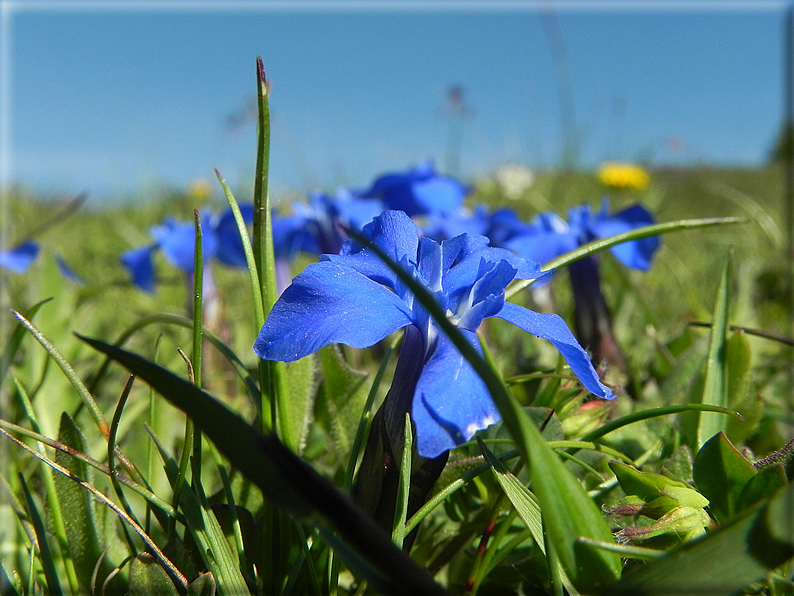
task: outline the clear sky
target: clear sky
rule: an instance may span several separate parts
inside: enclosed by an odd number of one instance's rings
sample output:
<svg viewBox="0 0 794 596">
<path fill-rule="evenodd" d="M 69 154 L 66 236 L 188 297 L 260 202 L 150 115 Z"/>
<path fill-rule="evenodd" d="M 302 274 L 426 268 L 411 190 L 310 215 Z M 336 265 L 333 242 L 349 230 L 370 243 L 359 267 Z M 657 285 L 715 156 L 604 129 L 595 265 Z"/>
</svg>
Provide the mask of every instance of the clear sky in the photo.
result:
<svg viewBox="0 0 794 596">
<path fill-rule="evenodd" d="M 2 174 L 6 181 L 43 193 L 90 191 L 95 200 L 114 199 L 163 184 L 182 185 L 195 178 L 212 178 L 216 167 L 239 189 L 248 188 L 255 161 L 254 123 L 244 117 L 255 90 L 255 56 L 262 56 L 271 83 L 273 192 L 365 184 L 384 170 L 399 170 L 430 158 L 443 170 L 450 127 L 447 89 L 461 84 L 468 111 L 462 122 L 461 173 L 466 178 L 489 173 L 508 161 L 543 169 L 561 163 L 565 136 L 560 110 L 571 101 L 580 165 L 589 168 L 606 159 L 641 160 L 654 164 L 698 162 L 752 165 L 764 160 L 782 119 L 784 2 L 546 2 L 367 2 L 105 3 L 2 0 Z"/>
</svg>

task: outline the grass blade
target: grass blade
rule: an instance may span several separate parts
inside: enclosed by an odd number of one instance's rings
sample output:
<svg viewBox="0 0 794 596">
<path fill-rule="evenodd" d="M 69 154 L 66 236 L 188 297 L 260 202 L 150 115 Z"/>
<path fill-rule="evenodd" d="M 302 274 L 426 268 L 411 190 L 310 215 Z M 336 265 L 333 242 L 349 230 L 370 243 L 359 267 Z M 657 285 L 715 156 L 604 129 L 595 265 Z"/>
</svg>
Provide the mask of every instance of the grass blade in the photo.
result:
<svg viewBox="0 0 794 596">
<path fill-rule="evenodd" d="M 237 562 L 216 517 L 207 504 L 196 494 L 195 487 L 185 485 L 179 494 L 179 505 L 184 512 L 186 524 L 199 547 L 199 552 L 205 565 L 215 575 L 218 591 L 221 596 L 238 596 L 249 591 Z M 164 463 L 167 476 L 173 487 L 179 478 L 180 471 L 176 463 L 150 431 L 152 437 Z M 185 449 L 189 449 L 189 444 L 185 444 Z"/>
<path fill-rule="evenodd" d="M 228 186 L 218 170 L 216 168 L 215 173 L 223 189 L 228 202 L 232 211 L 242 244 L 253 291 L 253 298 L 255 318 L 255 322 L 258 330 L 264 325 L 265 319 L 262 294 L 260 290 L 260 282 L 253 250 L 251 244 L 248 233 L 247 228 L 237 202 Z"/>
<path fill-rule="evenodd" d="M 741 420 L 742 416 L 738 413 L 725 407 L 706 404 L 683 404 L 677 405 L 654 408 L 638 411 L 606 423 L 582 437 L 580 440 L 584 442 L 592 442 L 620 428 L 640 421 L 662 416 L 685 412 L 700 411 L 713 412 L 733 416 Z"/>
<path fill-rule="evenodd" d="M 726 385 L 726 339 L 732 265 L 732 249 L 728 254 L 720 278 L 712 319 L 712 326 L 709 340 L 703 392 L 701 403 L 723 407 L 728 407 L 728 393 Z M 700 413 L 697 428 L 697 441 L 696 445 L 698 449 L 716 434 L 727 430 L 727 419 L 714 413 Z"/>
<path fill-rule="evenodd" d="M 395 518 L 392 535 L 392 539 L 397 547 L 402 548 L 404 539 L 406 535 L 405 528 L 410 488 L 411 468 L 412 458 L 413 436 L 411 425 L 410 414 L 405 413 L 404 441 L 397 496 L 395 511 Z"/>
<path fill-rule="evenodd" d="M 25 335 L 25 330 L 24 326 L 18 326 L 11 335 L 7 343 L 4 351 L 0 360 L 0 384 L 1 386 Z M 48 298 L 35 304 L 29 309 L 25 313 L 27 320 L 31 320 L 42 306 L 53 298 Z"/>
<path fill-rule="evenodd" d="M 631 230 L 611 237 L 590 242 L 574 250 L 549 261 L 543 265 L 543 270 L 549 270 L 565 266 L 593 254 L 601 252 L 621 243 L 642 238 L 659 235 L 676 231 L 696 229 L 722 225 L 747 223 L 747 219 L 735 217 L 727 217 L 723 218 L 711 218 L 684 220 L 655 224 Z M 506 293 L 507 300 L 531 284 L 533 280 L 523 280 L 513 284 Z"/>
<path fill-rule="evenodd" d="M 13 311 L 14 316 L 19 320 L 23 327 L 31 333 L 59 366 L 73 386 L 93 417 L 102 435 L 107 439 L 109 432 L 109 425 L 103 413 L 91 394 L 85 386 L 80 378 L 66 359 L 44 335 L 44 334 L 19 312 Z"/>
</svg>

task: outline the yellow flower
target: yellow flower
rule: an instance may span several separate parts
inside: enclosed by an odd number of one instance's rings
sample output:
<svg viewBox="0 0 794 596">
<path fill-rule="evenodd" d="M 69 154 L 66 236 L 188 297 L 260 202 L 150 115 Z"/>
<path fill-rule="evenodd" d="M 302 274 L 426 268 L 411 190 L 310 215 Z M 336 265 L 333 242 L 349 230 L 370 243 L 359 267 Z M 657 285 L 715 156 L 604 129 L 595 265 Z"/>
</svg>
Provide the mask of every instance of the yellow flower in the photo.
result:
<svg viewBox="0 0 794 596">
<path fill-rule="evenodd" d="M 644 190 L 649 186 L 650 180 L 650 176 L 648 172 L 636 164 L 615 162 L 606 162 L 599 167 L 597 174 L 599 181 L 606 186 L 614 188 L 620 188 L 638 190 Z"/>
<path fill-rule="evenodd" d="M 198 199 L 206 199 L 210 195 L 212 188 L 211 184 L 207 179 L 199 178 L 191 181 L 187 187 L 187 193 L 191 198 Z"/>
</svg>

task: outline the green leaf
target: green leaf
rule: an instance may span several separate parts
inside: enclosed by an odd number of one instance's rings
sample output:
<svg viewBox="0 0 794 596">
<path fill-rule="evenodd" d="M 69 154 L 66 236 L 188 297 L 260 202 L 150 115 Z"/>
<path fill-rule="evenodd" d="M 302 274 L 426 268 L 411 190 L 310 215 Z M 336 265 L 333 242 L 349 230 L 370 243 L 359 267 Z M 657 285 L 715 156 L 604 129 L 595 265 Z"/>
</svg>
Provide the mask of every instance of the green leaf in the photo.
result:
<svg viewBox="0 0 794 596">
<path fill-rule="evenodd" d="M 284 378 L 287 389 L 287 393 L 284 400 L 284 407 L 279 411 L 281 418 L 279 422 L 281 431 L 280 438 L 290 449 L 297 453 L 302 453 L 310 425 L 313 421 L 313 412 L 314 398 L 318 383 L 314 356 L 310 355 L 299 360 L 286 364 Z"/>
<path fill-rule="evenodd" d="M 213 575 L 210 573 L 203 573 L 187 587 L 187 596 L 214 596 L 216 592 L 216 584 Z"/>
<path fill-rule="evenodd" d="M 768 502 L 751 510 L 700 539 L 691 541 L 670 551 L 663 557 L 627 572 L 621 580 L 604 592 L 604 596 L 630 595 L 655 596 L 669 596 L 683 594 L 734 594 L 756 581 L 762 580 L 768 572 L 780 566 L 794 556 L 794 544 L 789 525 L 782 520 L 790 519 L 790 508 L 794 498 L 794 484 L 789 484 Z"/>
<path fill-rule="evenodd" d="M 519 516 L 525 523 L 538 547 L 545 555 L 547 551 L 543 528 L 543 520 L 541 510 L 536 497 L 518 478 L 507 469 L 504 465 L 487 447 L 478 436 L 478 443 L 483 454 L 490 466 L 498 482 Z M 561 579 L 562 583 L 570 593 L 574 592 L 570 580 L 556 557 L 553 557 L 555 570 Z"/>
<path fill-rule="evenodd" d="M 755 475 L 751 477 L 742 490 L 739 496 L 737 504 L 737 511 L 742 511 L 763 500 L 770 497 L 787 483 L 786 475 L 782 464 L 775 464 L 761 470 Z"/>
<path fill-rule="evenodd" d="M 732 249 L 728 254 L 721 274 L 712 317 L 712 325 L 707 356 L 703 391 L 701 403 L 724 407 L 728 407 L 728 392 L 726 386 L 726 336 L 728 321 L 729 291 L 731 279 L 732 263 Z M 727 421 L 724 417 L 710 413 L 700 413 L 697 430 L 697 449 L 717 433 L 726 431 Z"/>
<path fill-rule="evenodd" d="M 179 593 L 163 567 L 152 557 L 145 553 L 141 553 L 134 559 L 130 568 L 129 585 L 129 592 L 130 596 L 148 596 L 152 595 L 173 596 L 178 596 Z"/>
<path fill-rule="evenodd" d="M 357 428 L 368 394 L 368 388 L 366 382 L 368 374 L 354 370 L 346 363 L 338 346 L 332 345 L 321 349 L 319 353 L 323 379 L 321 391 L 322 403 L 328 412 L 330 431 L 341 453 L 349 453 L 353 445 Z"/>
<path fill-rule="evenodd" d="M 728 397 L 728 406 L 734 408 L 745 398 L 749 385 L 749 376 L 752 354 L 750 344 L 744 331 L 739 330 L 732 333 L 726 344 L 727 383 Z"/>
<path fill-rule="evenodd" d="M 392 593 L 437 594 L 445 593 L 428 574 L 392 543 L 390 538 L 348 498 L 272 435 L 264 435 L 210 395 L 167 370 L 141 357 L 101 341 L 78 336 L 97 350 L 109 355 L 151 386 L 175 406 L 183 410 L 228 459 L 230 463 L 250 479 L 278 506 L 297 517 L 305 517 L 314 512 L 329 524 L 371 565 L 386 577 Z"/>
<path fill-rule="evenodd" d="M 63 517 L 69 549 L 80 583 L 84 588 L 90 585 L 92 575 L 106 545 L 105 535 L 100 529 L 100 514 L 91 495 L 77 484 L 60 474 L 56 474 L 54 478 L 58 499 Z M 87 450 L 85 439 L 82 433 L 68 414 L 64 412 L 61 417 L 58 442 L 84 454 Z M 85 481 L 91 482 L 92 474 L 87 463 L 56 450 L 54 461 Z M 112 568 L 109 563 L 105 563 L 99 576 L 102 580 Z"/>
<path fill-rule="evenodd" d="M 20 594 L 17 590 L 13 582 L 9 578 L 4 566 L 1 562 L 0 565 L 0 596 L 20 596 Z"/>
<path fill-rule="evenodd" d="M 616 476 L 625 493 L 639 497 L 646 503 L 653 503 L 654 508 L 659 509 L 662 514 L 676 507 L 681 506 L 693 508 L 703 508 L 710 504 L 708 499 L 681 481 L 674 480 L 660 474 L 641 472 L 628 465 L 619 462 L 611 461 L 609 466 Z"/>
<path fill-rule="evenodd" d="M 695 456 L 693 472 L 694 481 L 699 492 L 709 499 L 710 505 L 709 509 L 712 515 L 718 522 L 722 523 L 730 519 L 737 510 L 737 504 L 741 493 L 747 483 L 756 473 L 751 463 L 740 454 L 723 433 L 719 433 L 707 442 Z"/>
</svg>

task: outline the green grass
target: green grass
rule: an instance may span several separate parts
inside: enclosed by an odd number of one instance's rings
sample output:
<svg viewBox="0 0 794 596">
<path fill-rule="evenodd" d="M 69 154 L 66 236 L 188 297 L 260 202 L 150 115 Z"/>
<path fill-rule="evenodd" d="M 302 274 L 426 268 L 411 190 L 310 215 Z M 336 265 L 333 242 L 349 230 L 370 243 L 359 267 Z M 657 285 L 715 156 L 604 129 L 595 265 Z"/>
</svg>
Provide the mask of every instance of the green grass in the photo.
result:
<svg viewBox="0 0 794 596">
<path fill-rule="evenodd" d="M 494 594 L 523 589 L 525 593 L 669 592 L 668 570 L 682 565 L 696 574 L 695 584 L 718 590 L 721 573 L 730 589 L 790 595 L 794 546 L 779 532 L 791 494 L 791 455 L 781 450 L 778 468 L 754 469 L 751 462 L 785 447 L 793 423 L 787 370 L 792 348 L 777 341 L 731 332 L 710 339 L 710 329 L 687 325 L 727 314 L 726 323 L 785 335 L 789 332 L 791 296 L 785 289 L 782 171 L 774 166 L 757 169 L 693 168 L 656 171 L 648 191 L 610 193 L 613 211 L 639 200 L 662 222 L 694 218 L 743 217 L 748 223 L 668 233 L 649 273 L 629 272 L 607 253 L 601 259 L 602 286 L 613 316 L 615 336 L 628 361 L 636 399 L 624 395 L 600 408 L 583 407 L 586 397 L 558 366 L 556 351 L 500 322 L 482 327 L 493 365 L 504 379 L 535 373 L 498 399 L 507 422 L 480 434 L 485 442 L 455 449 L 435 489 L 435 507 L 425 509 L 409 558 L 394 553 L 390 535 L 362 531 L 344 496 L 350 481 L 348 462 L 369 393 L 378 405 L 391 383 L 395 365 L 386 362 L 379 385 L 372 385 L 392 338 L 369 350 L 328 351 L 307 360 L 303 368 L 285 367 L 279 407 L 307 403 L 309 416 L 289 418 L 289 450 L 260 443 L 260 403 L 241 379 L 241 372 L 261 382 L 252 344 L 258 332 L 248 272 L 213 266 L 223 300 L 223 326 L 211 329 L 243 363 L 243 372 L 205 341 L 202 374 L 204 392 L 182 402 L 172 387 L 188 373 L 177 349 L 192 353 L 192 328 L 156 319 L 133 334 L 122 347 L 165 368 L 140 367 L 123 409 L 114 416 L 129 375 L 115 363 L 97 380 L 104 357 L 72 334 L 113 342 L 138 321 L 153 314 L 185 315 L 190 294 L 183 278 L 158 255 L 156 268 L 163 281 L 151 297 L 130 286 L 117 255 L 149 241 L 146 230 L 168 215 L 187 220 L 200 205 L 180 193 L 106 208 L 90 204 L 37 236 L 45 250 L 26 276 L 1 273 L 2 345 L 18 327 L 9 309 L 24 313 L 42 299 L 53 297 L 29 318 L 90 390 L 97 407 L 112 426 L 122 457 L 113 457 L 123 481 L 115 490 L 107 474 L 108 447 L 88 403 L 32 334 L 25 331 L 1 388 L 0 415 L 7 433 L 96 488 L 139 524 L 156 551 L 117 512 L 7 438 L 0 436 L 0 584 L 7 593 L 103 593 L 143 593 L 165 586 L 176 593 L 197 592 L 213 583 L 219 593 L 349 594 L 406 589 L 433 592 L 437 589 Z M 526 219 L 550 207 L 559 213 L 585 202 L 597 205 L 605 192 L 591 173 L 547 171 L 519 201 L 507 200 L 491 180 L 477 180 L 471 202 L 513 207 Z M 20 194 L 8 198 L 13 243 L 53 212 L 53 203 Z M 173 487 L 185 445 L 185 416 L 173 403 L 190 412 L 203 438 L 199 484 L 188 464 L 181 496 L 174 502 Z M 745 417 L 716 419 L 692 412 L 645 417 L 645 409 L 717 402 Z M 564 270 L 549 284 L 555 310 L 571 322 L 573 301 Z M 51 255 L 60 252 L 89 283 L 78 287 L 60 278 Z M 648 475 L 616 478 L 607 462 L 618 458 Z M 622 536 L 651 536 L 601 551 L 611 530 Z M 705 494 L 715 504 L 704 508 L 668 486 Z M 52 444 L 79 450 L 78 458 L 36 444 L 42 434 Z M 704 437 L 705 420 L 717 420 L 726 437 Z M 259 479 L 252 470 L 285 475 L 276 488 Z M 218 210 L 227 204 L 219 186 L 210 204 Z M 605 422 L 625 418 L 604 436 L 597 432 Z M 70 520 L 80 519 L 82 551 Z M 533 296 L 523 291 L 514 300 L 531 305 Z M 723 267 L 732 246 L 732 275 Z M 733 496 L 724 504 L 715 485 Z M 768 546 L 752 552 L 760 535 Z M 292 483 L 292 470 L 308 484 Z M 720 402 L 705 399 L 718 390 Z M 713 446 L 698 453 L 697 442 Z M 159 388 L 151 401 L 149 383 Z"/>
</svg>

